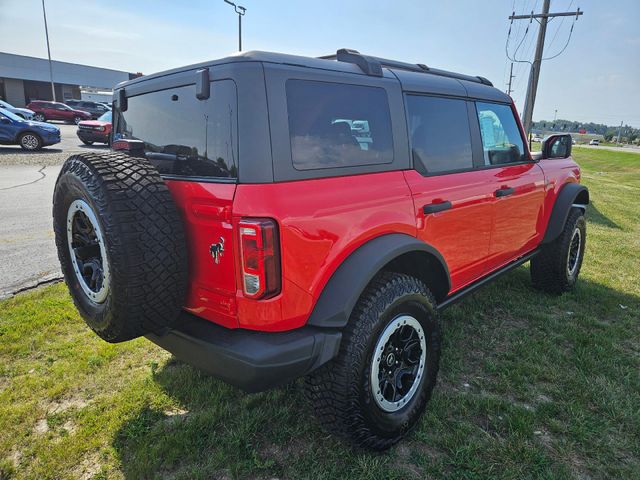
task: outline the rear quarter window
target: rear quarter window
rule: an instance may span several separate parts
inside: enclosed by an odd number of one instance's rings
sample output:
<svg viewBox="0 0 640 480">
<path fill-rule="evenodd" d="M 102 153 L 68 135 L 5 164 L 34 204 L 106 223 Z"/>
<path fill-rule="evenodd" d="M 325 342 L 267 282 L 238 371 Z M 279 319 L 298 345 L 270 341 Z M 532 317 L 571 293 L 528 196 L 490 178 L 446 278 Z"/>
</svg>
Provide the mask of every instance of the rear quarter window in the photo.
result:
<svg viewBox="0 0 640 480">
<path fill-rule="evenodd" d="M 286 90 L 289 130 L 293 167 L 298 170 L 308 170 L 371 165 L 393 163 L 393 140 L 388 98 L 384 88 L 317 81 L 291 79 L 286 81 Z"/>
<path fill-rule="evenodd" d="M 190 85 L 148 93 L 128 98 L 128 109 L 124 112 L 117 110 L 116 131 L 113 139 L 136 139 L 144 142 L 146 156 L 163 175 L 191 177 L 237 178 L 237 97 L 235 83 L 231 80 L 218 80 L 211 83 L 210 99 L 198 100 L 195 95 L 195 85 Z"/>
</svg>

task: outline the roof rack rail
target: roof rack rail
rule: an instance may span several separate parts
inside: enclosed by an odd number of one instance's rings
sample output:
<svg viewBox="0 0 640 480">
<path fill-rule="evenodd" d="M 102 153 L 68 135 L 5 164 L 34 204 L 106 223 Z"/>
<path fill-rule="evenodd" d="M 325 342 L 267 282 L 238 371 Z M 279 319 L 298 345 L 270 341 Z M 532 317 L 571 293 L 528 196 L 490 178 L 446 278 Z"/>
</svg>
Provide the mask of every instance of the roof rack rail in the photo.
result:
<svg viewBox="0 0 640 480">
<path fill-rule="evenodd" d="M 376 57 L 363 55 L 354 49 L 338 49 L 335 55 L 329 55 L 318 57 L 322 59 L 327 59 L 350 63 L 357 65 L 365 74 L 373 76 L 383 76 L 382 67 L 397 69 L 422 73 L 426 73 L 479 83 L 490 86 L 494 86 L 489 80 L 483 77 L 460 74 L 439 69 L 431 68 L 424 64 L 415 64 Z"/>
</svg>

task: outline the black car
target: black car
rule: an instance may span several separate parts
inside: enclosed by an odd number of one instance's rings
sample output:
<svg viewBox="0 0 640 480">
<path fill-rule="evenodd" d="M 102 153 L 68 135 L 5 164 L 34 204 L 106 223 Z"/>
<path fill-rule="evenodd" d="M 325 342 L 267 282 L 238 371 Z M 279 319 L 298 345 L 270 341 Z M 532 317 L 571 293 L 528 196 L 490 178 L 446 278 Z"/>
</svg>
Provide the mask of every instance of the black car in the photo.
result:
<svg viewBox="0 0 640 480">
<path fill-rule="evenodd" d="M 91 113 L 92 119 L 96 119 L 112 109 L 100 102 L 80 100 L 71 99 L 64 102 L 72 108 L 81 110 Z"/>
</svg>

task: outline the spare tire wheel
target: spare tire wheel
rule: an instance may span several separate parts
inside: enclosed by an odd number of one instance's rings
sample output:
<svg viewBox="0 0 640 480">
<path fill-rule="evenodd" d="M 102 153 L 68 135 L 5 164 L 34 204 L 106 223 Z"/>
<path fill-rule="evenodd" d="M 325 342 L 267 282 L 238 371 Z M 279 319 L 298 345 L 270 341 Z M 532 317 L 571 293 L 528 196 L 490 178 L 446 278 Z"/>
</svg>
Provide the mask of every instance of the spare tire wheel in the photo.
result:
<svg viewBox="0 0 640 480">
<path fill-rule="evenodd" d="M 187 285 L 187 253 L 181 217 L 166 185 L 155 168 L 147 160 L 120 153 L 88 153 L 70 156 L 63 165 L 55 186 L 53 205 L 54 230 L 59 260 L 72 298 L 81 315 L 92 330 L 106 341 L 114 343 L 132 339 L 149 333 L 162 334 L 174 324 L 184 303 Z"/>
</svg>

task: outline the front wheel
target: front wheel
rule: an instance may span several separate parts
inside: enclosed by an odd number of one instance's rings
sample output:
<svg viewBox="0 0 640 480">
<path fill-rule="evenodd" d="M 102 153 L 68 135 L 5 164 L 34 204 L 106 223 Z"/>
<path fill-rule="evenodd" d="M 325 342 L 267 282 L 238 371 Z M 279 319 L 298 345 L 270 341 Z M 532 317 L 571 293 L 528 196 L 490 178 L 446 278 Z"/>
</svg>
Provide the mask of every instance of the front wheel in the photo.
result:
<svg viewBox="0 0 640 480">
<path fill-rule="evenodd" d="M 19 139 L 19 143 L 22 149 L 29 151 L 34 151 L 42 149 L 42 141 L 40 137 L 35 133 L 27 132 L 20 135 Z"/>
<path fill-rule="evenodd" d="M 93 145 L 94 142 L 92 141 L 82 140 L 83 144 L 84 144 L 88 146 Z"/>
<path fill-rule="evenodd" d="M 576 283 L 582 264 L 586 242 L 586 221 L 582 210 L 574 207 L 569 214 L 563 230 L 558 238 L 552 242 L 543 246 L 541 252 L 531 260 L 530 272 L 534 287 L 550 293 L 560 294 L 573 289 Z"/>
<path fill-rule="evenodd" d="M 73 122 L 77 125 L 78 124 L 83 120 L 82 117 L 78 116 L 76 116 L 73 118 Z"/>
<path fill-rule="evenodd" d="M 440 353 L 440 333 L 435 301 L 432 294 L 419 279 L 400 273 L 384 272 L 371 283 L 358 302 L 345 329 L 339 353 L 336 358 L 306 378 L 306 390 L 315 412 L 325 427 L 357 446 L 377 450 L 387 449 L 403 438 L 416 425 L 426 406 L 436 382 Z"/>
<path fill-rule="evenodd" d="M 34 117 L 35 121 L 41 122 L 45 122 L 46 119 L 44 114 L 40 113 L 36 113 Z"/>
</svg>

